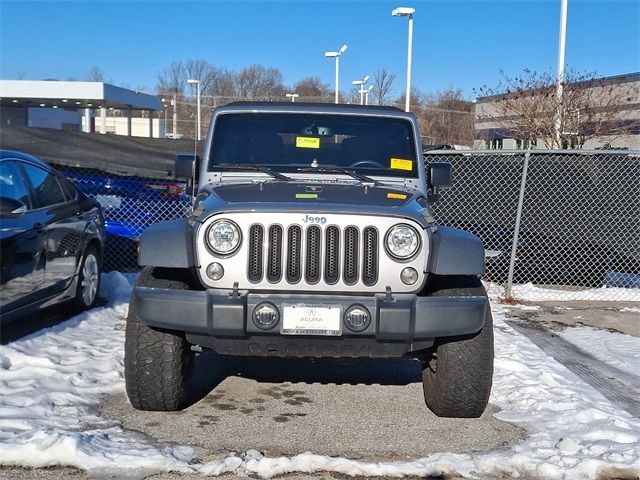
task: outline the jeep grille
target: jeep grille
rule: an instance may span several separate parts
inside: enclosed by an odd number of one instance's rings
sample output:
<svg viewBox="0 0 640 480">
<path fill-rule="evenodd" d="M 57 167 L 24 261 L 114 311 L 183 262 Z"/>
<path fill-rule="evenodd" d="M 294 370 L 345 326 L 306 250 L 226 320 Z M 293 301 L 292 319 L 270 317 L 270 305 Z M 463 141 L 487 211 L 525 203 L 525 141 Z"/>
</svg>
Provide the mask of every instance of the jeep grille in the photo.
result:
<svg viewBox="0 0 640 480">
<path fill-rule="evenodd" d="M 284 280 L 290 284 L 298 283 L 304 275 L 305 282 L 312 285 L 318 283 L 322 277 L 329 286 L 338 283 L 342 273 L 342 280 L 347 285 L 355 285 L 360 278 L 365 285 L 372 286 L 377 283 L 379 263 L 378 233 L 376 227 L 370 226 L 361 229 L 351 225 L 343 229 L 333 225 L 326 226 L 324 233 L 318 225 L 307 226 L 304 231 L 299 225 L 289 226 L 284 234 L 282 225 L 252 225 L 250 229 L 248 252 L 248 280 L 253 283 L 259 283 L 263 280 L 262 259 L 265 254 L 267 259 L 266 278 L 270 283 L 282 282 L 284 269 Z M 358 268 L 360 256 L 363 260 L 361 273 Z M 262 241 L 267 231 L 267 242 Z M 283 248 L 283 237 L 288 244 Z M 282 256 L 286 250 L 286 259 Z"/>
</svg>

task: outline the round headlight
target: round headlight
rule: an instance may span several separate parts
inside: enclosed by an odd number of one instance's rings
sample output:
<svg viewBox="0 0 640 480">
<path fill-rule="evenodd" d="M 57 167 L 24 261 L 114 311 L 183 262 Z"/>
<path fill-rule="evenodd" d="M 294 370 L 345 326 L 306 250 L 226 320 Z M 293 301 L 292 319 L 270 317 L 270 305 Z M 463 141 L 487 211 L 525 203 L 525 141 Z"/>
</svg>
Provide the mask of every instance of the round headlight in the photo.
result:
<svg viewBox="0 0 640 480">
<path fill-rule="evenodd" d="M 387 233 L 386 238 L 386 245 L 388 253 L 395 258 L 404 259 L 410 258 L 418 251 L 420 244 L 420 239 L 418 234 L 414 228 L 408 225 L 402 224 L 393 226 Z"/>
<path fill-rule="evenodd" d="M 222 255 L 228 255 L 237 250 L 241 242 L 241 234 L 239 229 L 236 224 L 228 220 L 218 220 L 212 224 L 207 233 L 207 240 L 210 247 L 215 253 Z"/>
</svg>

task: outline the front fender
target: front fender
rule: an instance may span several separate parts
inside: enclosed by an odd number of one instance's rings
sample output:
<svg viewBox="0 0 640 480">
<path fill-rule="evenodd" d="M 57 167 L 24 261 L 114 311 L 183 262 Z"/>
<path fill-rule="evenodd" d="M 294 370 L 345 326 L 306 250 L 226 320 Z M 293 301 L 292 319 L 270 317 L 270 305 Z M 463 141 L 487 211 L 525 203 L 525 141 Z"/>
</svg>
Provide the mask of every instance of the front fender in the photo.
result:
<svg viewBox="0 0 640 480">
<path fill-rule="evenodd" d="M 429 272 L 440 275 L 483 275 L 485 272 L 485 266 L 484 247 L 482 241 L 474 235 L 466 231 L 445 227 L 438 227 L 437 231 L 432 234 L 432 246 L 431 257 L 429 263 Z"/>
<path fill-rule="evenodd" d="M 145 230 L 140 238 L 138 262 L 139 266 L 152 266 L 172 268 L 188 268 L 195 265 L 193 251 L 193 227 L 188 223 L 188 219 L 184 218 L 159 223 L 152 225 Z"/>
</svg>

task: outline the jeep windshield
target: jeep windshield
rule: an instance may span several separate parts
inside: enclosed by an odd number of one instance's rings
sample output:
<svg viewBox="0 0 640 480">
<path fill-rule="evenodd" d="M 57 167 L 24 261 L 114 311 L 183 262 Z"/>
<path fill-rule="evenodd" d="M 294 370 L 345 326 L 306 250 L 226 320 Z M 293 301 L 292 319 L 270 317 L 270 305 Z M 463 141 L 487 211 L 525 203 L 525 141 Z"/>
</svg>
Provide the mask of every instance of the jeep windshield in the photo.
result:
<svg viewBox="0 0 640 480">
<path fill-rule="evenodd" d="M 346 169 L 368 176 L 407 177 L 418 178 L 418 170 L 423 164 L 417 160 L 414 134 L 411 122 L 401 118 L 340 114 L 244 113 L 220 114 L 216 120 L 208 171 L 225 171 L 227 165 L 258 165 L 266 167 L 275 172 L 296 173 L 313 171 L 316 167 L 319 173 L 334 173 L 339 169 Z"/>
</svg>

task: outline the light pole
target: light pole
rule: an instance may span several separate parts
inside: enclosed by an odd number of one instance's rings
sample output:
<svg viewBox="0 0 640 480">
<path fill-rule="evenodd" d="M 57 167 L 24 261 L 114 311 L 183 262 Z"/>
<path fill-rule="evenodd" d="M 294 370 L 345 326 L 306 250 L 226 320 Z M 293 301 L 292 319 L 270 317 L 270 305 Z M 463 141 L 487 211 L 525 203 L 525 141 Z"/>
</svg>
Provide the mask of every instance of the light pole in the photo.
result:
<svg viewBox="0 0 640 480">
<path fill-rule="evenodd" d="M 294 103 L 295 103 L 295 98 L 299 97 L 299 94 L 295 93 L 288 93 L 287 92 L 286 97 L 291 98 L 291 102 Z"/>
<path fill-rule="evenodd" d="M 193 79 L 189 79 L 186 81 L 190 84 L 195 84 L 197 89 L 197 140 L 201 142 L 201 121 L 200 114 L 201 116 L 200 109 L 201 111 L 200 104 L 200 81 L 198 80 Z"/>
<path fill-rule="evenodd" d="M 566 39 L 566 28 L 567 18 L 568 0 L 561 0 L 560 23 L 557 65 L 556 95 L 557 109 L 555 116 L 554 129 L 556 149 L 562 148 L 561 141 L 562 115 L 563 111 L 562 103 L 564 76 L 565 53 Z"/>
<path fill-rule="evenodd" d="M 346 44 L 337 51 L 331 51 L 325 52 L 325 58 L 335 58 L 335 103 L 338 104 L 339 102 L 339 58 L 348 48 Z"/>
<path fill-rule="evenodd" d="M 372 84 L 365 92 L 365 105 L 368 105 L 368 102 L 369 94 L 372 90 L 374 87 Z"/>
<path fill-rule="evenodd" d="M 364 105 L 364 93 L 365 95 L 366 91 L 364 88 L 364 86 L 370 77 L 367 74 L 363 79 L 354 81 L 351 83 L 355 86 L 359 86 L 359 88 L 358 92 L 360 93 L 360 105 Z"/>
<path fill-rule="evenodd" d="M 410 97 L 411 75 L 412 51 L 413 22 L 413 15 L 415 12 L 415 8 L 405 7 L 398 7 L 392 11 L 392 16 L 409 16 L 408 39 L 408 45 L 407 68 L 406 100 L 405 111 L 410 112 Z"/>
</svg>

